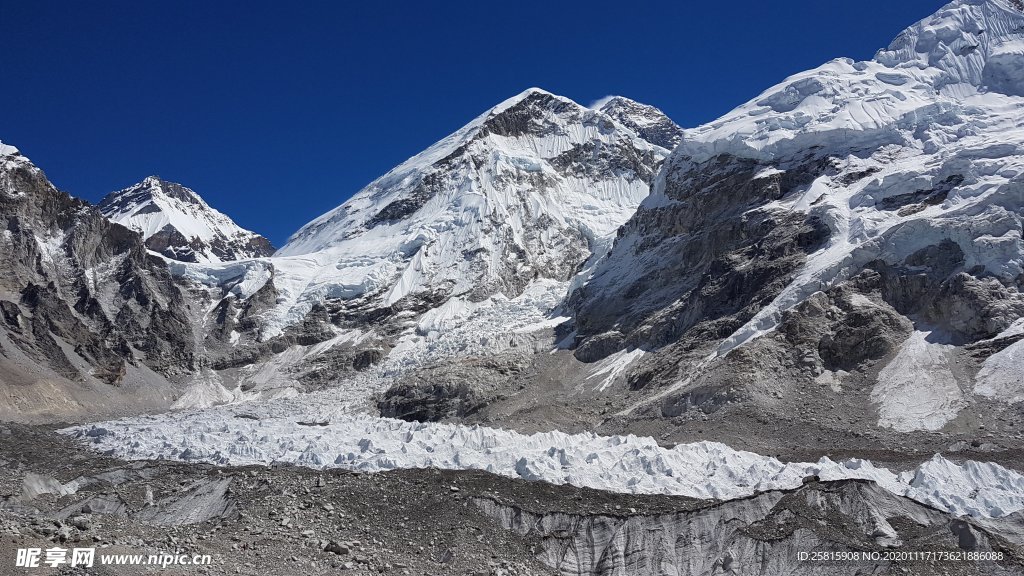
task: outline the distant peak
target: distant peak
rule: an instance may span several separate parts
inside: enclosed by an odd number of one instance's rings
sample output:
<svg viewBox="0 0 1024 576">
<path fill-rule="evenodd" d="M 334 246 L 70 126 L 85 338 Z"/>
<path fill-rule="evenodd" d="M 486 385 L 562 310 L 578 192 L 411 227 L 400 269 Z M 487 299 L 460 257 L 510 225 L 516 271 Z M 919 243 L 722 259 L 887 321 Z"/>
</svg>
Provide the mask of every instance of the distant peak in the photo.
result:
<svg viewBox="0 0 1024 576">
<path fill-rule="evenodd" d="M 174 199 L 191 204 L 197 204 L 201 205 L 206 204 L 197 193 L 181 184 L 166 180 L 156 175 L 146 177 L 141 183 L 127 189 L 147 188 L 151 194 L 160 194 L 166 197 Z"/>
<path fill-rule="evenodd" d="M 521 97 L 525 97 L 529 95 L 534 94 L 555 95 L 548 91 L 538 87 L 530 87 L 523 91 L 519 96 Z"/>
<path fill-rule="evenodd" d="M 620 95 L 608 95 L 591 103 L 589 109 L 601 111 L 610 106 L 615 106 L 625 102 L 635 102 Z"/>
<path fill-rule="evenodd" d="M 638 102 L 622 96 L 607 96 L 591 104 L 591 108 L 607 115 L 634 131 L 642 138 L 651 143 L 670 150 L 674 148 L 682 138 L 683 130 L 670 119 L 666 114 L 656 107 Z"/>
<path fill-rule="evenodd" d="M 520 101 L 525 100 L 531 97 L 542 96 L 552 96 L 561 98 L 561 97 L 553 93 L 538 87 L 530 87 L 510 99 L 512 101 Z"/>
<path fill-rule="evenodd" d="M 265 238 L 240 227 L 227 216 L 208 205 L 196 192 L 178 183 L 169 181 L 156 175 L 152 175 L 131 186 L 109 194 L 100 202 L 98 208 L 108 219 L 140 233 L 149 249 L 175 260 L 193 262 L 218 262 L 271 255 L 275 250 Z"/>
<path fill-rule="evenodd" d="M 616 96 L 608 96 L 599 100 L 592 105 L 593 109 L 608 113 L 615 110 L 634 110 L 655 111 L 659 114 L 663 114 L 660 110 L 653 106 L 639 102 L 623 96 L 614 95 Z"/>
<path fill-rule="evenodd" d="M 183 203 L 206 208 L 207 206 L 200 196 L 192 190 L 180 184 L 168 181 L 156 175 L 152 175 L 133 185 L 118 191 L 112 192 L 102 199 L 99 205 L 100 209 L 106 213 L 124 210 L 126 206 L 136 206 L 144 204 L 153 204 L 157 198 L 175 200 Z M 153 208 L 158 209 L 159 205 Z"/>
</svg>

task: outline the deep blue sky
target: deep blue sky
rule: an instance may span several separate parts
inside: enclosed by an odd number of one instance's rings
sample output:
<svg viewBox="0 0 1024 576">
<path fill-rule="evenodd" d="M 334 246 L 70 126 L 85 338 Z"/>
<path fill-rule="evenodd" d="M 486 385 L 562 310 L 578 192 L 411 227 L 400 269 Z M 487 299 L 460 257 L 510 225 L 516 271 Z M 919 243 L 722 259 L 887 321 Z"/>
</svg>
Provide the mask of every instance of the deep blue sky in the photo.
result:
<svg viewBox="0 0 1024 576">
<path fill-rule="evenodd" d="M 0 139 L 21 148 L 61 189 L 93 201 L 153 173 L 186 184 L 245 227 L 266 235 L 278 246 L 302 224 L 340 203 L 376 177 L 456 129 L 491 106 L 533 85 L 587 104 L 608 94 L 620 94 L 660 107 L 683 127 L 706 123 L 791 74 L 840 56 L 867 59 L 905 27 L 940 8 L 942 0 L 828 0 L 672 2 L 560 2 L 556 0 L 503 2 L 393 2 L 133 1 L 66 2 L 0 0 Z"/>
</svg>

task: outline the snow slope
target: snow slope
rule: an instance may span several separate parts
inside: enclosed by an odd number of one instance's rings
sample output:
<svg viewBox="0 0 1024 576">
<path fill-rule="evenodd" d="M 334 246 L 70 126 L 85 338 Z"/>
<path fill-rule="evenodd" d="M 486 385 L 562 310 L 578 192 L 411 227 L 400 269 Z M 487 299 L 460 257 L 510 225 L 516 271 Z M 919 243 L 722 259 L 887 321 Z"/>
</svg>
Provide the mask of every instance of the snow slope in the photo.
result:
<svg viewBox="0 0 1024 576">
<path fill-rule="evenodd" d="M 305 397 L 255 406 L 225 406 L 198 412 L 141 417 L 64 430 L 90 442 L 92 447 L 128 459 L 163 458 L 228 465 L 288 463 L 317 468 L 341 468 L 371 472 L 402 468 L 477 469 L 511 477 L 628 493 L 681 495 L 722 500 L 744 497 L 763 490 L 796 488 L 808 475 L 818 475 L 822 480 L 869 479 L 890 491 L 959 515 L 998 517 L 1024 509 L 1024 476 L 995 464 L 968 461 L 958 465 L 938 455 L 914 469 L 898 474 L 856 458 L 837 462 L 825 457 L 814 463 L 784 463 L 772 457 L 732 449 L 721 443 L 701 442 L 662 448 L 651 438 L 551 432 L 528 435 L 487 427 L 416 423 L 341 413 Z M 301 403 L 306 410 L 294 410 Z"/>
<path fill-rule="evenodd" d="M 1003 349 L 988 357 L 983 363 L 975 379 L 974 393 L 984 396 L 1015 404 L 1024 400 L 1024 339 L 1020 339 Z M 1024 318 L 1016 322 L 993 339 L 1018 337 L 1024 333 Z"/>
<path fill-rule="evenodd" d="M 938 430 L 955 417 L 966 403 L 953 370 L 956 363 L 955 346 L 928 340 L 935 335 L 929 332 L 914 331 L 891 361 L 881 371 L 871 394 L 871 399 L 880 404 L 880 424 L 904 432 L 915 430 Z"/>
<path fill-rule="evenodd" d="M 100 202 L 99 208 L 108 219 L 139 232 L 151 248 L 174 260 L 210 263 L 271 255 L 273 249 L 267 240 L 257 234 L 241 228 L 228 217 L 210 206 L 193 190 L 151 175 L 139 183 L 108 195 Z"/>
</svg>

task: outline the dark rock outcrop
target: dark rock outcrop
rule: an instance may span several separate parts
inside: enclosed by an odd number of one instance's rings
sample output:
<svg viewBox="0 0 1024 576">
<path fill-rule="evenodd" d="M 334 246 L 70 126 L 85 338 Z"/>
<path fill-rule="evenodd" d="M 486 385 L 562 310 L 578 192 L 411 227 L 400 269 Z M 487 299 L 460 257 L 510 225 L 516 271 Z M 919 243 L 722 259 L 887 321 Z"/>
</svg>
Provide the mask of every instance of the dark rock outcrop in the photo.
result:
<svg viewBox="0 0 1024 576">
<path fill-rule="evenodd" d="M 684 172 L 670 171 L 666 174 L 665 202 L 643 206 L 623 228 L 610 256 L 591 281 L 571 295 L 570 306 L 575 310 L 578 335 L 577 359 L 594 361 L 616 350 L 615 340 L 623 347 L 658 348 L 686 339 L 695 346 L 722 339 L 747 321 L 787 285 L 808 254 L 818 249 L 829 236 L 828 227 L 814 216 L 762 207 L 812 180 L 828 166 L 827 160 L 812 162 L 801 170 L 791 170 L 781 175 L 756 177 L 763 168 L 757 162 L 722 156 Z"/>
<path fill-rule="evenodd" d="M 166 376 L 191 371 L 197 364 L 195 341 L 186 301 L 163 261 L 148 254 L 139 234 L 106 220 L 94 207 L 54 188 L 40 170 L 17 153 L 0 158 L 0 296 L 3 321 L 1 338 L 38 364 L 38 377 L 50 373 L 73 382 L 92 378 L 111 384 L 119 384 L 130 366 L 144 366 Z M 8 384 L 2 375 L 0 384 Z"/>
</svg>

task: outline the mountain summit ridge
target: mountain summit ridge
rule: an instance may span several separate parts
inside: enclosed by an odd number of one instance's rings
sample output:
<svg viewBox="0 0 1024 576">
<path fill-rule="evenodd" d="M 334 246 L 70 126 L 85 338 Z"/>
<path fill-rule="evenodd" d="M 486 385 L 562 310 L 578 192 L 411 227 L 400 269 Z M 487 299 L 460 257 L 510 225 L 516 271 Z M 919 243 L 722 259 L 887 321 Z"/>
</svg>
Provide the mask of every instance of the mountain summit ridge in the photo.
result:
<svg viewBox="0 0 1024 576">
<path fill-rule="evenodd" d="M 544 136 L 546 132 L 558 131 L 558 123 L 577 122 L 594 124 L 613 119 L 605 113 L 589 109 L 568 98 L 554 94 L 541 88 L 531 87 L 495 105 L 456 131 L 392 169 L 336 208 L 314 219 L 294 233 L 277 254 L 287 256 L 328 248 L 339 230 L 351 231 L 360 227 L 394 219 L 387 217 L 388 212 L 381 214 L 353 216 L 354 204 L 365 199 L 384 205 L 394 203 L 394 209 L 408 209 L 408 205 L 403 208 L 403 179 L 420 177 L 423 172 L 431 171 L 435 165 L 441 165 L 464 153 L 471 143 L 489 138 L 513 138 L 529 135 Z M 635 134 L 641 140 L 659 148 L 663 147 Z M 662 114 L 661 121 L 676 126 Z M 546 154 L 545 150 L 532 150 L 533 154 Z M 627 125 L 619 123 L 619 127 L 632 131 Z M 583 135 L 577 134 L 570 137 L 580 139 Z"/>
</svg>

